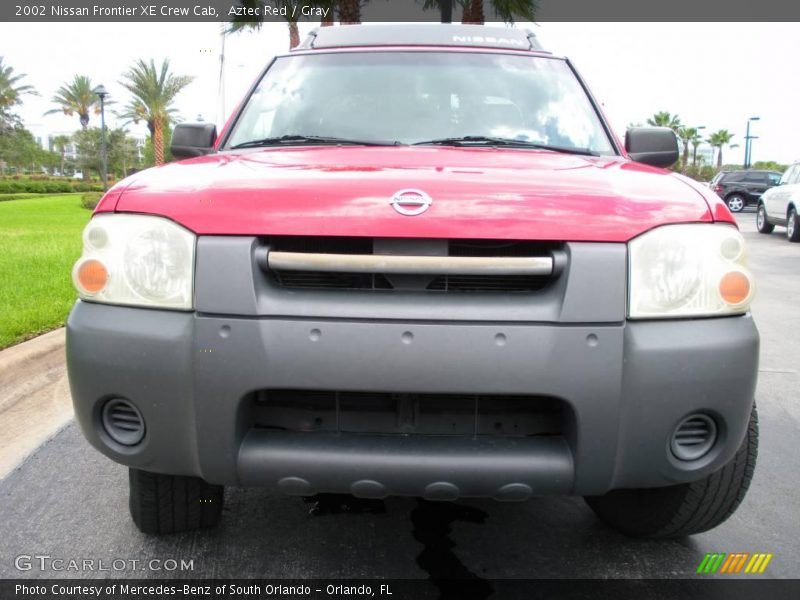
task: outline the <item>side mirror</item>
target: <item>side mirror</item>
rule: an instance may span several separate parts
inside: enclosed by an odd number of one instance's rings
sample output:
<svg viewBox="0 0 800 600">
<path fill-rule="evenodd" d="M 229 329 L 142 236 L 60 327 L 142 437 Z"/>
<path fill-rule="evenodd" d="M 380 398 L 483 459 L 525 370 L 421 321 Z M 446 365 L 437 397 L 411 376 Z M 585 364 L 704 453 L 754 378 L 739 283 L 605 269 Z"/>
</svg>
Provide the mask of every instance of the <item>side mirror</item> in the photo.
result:
<svg viewBox="0 0 800 600">
<path fill-rule="evenodd" d="M 216 125 L 208 123 L 193 123 L 189 124 L 178 124 L 173 131 L 172 136 L 170 149 L 173 156 L 177 159 L 190 158 L 205 155 L 213 151 L 214 146 L 217 136 Z"/>
<path fill-rule="evenodd" d="M 675 134 L 671 129 L 664 127 L 654 127 L 650 128 L 634 128 L 627 130 L 625 138 L 625 147 L 632 160 L 653 166 L 666 168 L 677 162 L 679 155 L 678 142 Z"/>
</svg>

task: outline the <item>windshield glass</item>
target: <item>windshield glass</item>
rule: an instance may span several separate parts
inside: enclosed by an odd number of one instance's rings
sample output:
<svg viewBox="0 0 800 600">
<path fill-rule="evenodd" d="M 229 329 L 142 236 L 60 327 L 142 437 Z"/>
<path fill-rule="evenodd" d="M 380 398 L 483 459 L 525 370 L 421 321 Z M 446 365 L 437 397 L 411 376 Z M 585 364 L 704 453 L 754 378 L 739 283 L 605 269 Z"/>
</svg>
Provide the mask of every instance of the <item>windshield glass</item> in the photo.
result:
<svg viewBox="0 0 800 600">
<path fill-rule="evenodd" d="M 485 136 L 571 148 L 588 149 L 601 154 L 615 154 L 598 116 L 579 82 L 565 61 L 543 57 L 482 53 L 430 52 L 388 52 L 384 51 L 291 56 L 278 58 L 261 81 L 247 103 L 227 143 L 227 148 L 264 139 L 266 145 L 281 143 L 270 139 L 285 136 L 310 136 L 369 142 L 410 144 L 445 138 Z M 315 142 L 296 140 L 297 144 Z"/>
</svg>

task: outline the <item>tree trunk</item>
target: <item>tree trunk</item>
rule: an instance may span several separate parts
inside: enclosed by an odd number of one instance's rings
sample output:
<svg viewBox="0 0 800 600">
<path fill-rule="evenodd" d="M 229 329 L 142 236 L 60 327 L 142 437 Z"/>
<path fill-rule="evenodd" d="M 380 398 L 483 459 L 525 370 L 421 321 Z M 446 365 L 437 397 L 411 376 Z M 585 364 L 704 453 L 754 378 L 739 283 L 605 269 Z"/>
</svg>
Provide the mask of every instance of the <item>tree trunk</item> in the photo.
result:
<svg viewBox="0 0 800 600">
<path fill-rule="evenodd" d="M 299 32 L 298 25 L 296 21 L 290 21 L 286 24 L 288 24 L 290 41 L 289 42 L 289 48 L 290 50 L 296 47 L 300 44 L 300 37 Z"/>
<path fill-rule="evenodd" d="M 719 170 L 722 166 L 722 146 L 718 147 L 717 163 L 717 167 Z"/>
<path fill-rule="evenodd" d="M 339 20 L 341 24 L 361 24 L 360 11 L 360 0 L 338 0 L 337 4 L 338 10 Z"/>
<path fill-rule="evenodd" d="M 163 129 L 162 125 L 159 123 L 155 125 L 153 133 L 153 141 L 155 165 L 158 166 L 164 164 L 164 150 Z"/>
<path fill-rule="evenodd" d="M 688 164 L 689 148 L 689 143 L 687 140 L 685 143 L 684 141 L 683 154 L 683 166 L 684 170 L 685 170 Z"/>
<path fill-rule="evenodd" d="M 478 24 L 483 25 L 485 21 L 484 9 L 483 4 L 483 0 L 469 0 L 468 4 L 465 6 L 462 19 L 462 23 Z"/>
<path fill-rule="evenodd" d="M 331 2 L 330 7 L 326 15 L 321 18 L 320 22 L 320 26 L 324 27 L 333 26 L 334 24 L 334 9 L 335 3 Z"/>
<path fill-rule="evenodd" d="M 453 0 L 439 0 L 440 18 L 441 23 L 445 24 L 452 23 Z"/>
<path fill-rule="evenodd" d="M 65 154 L 65 149 L 62 149 L 60 157 L 60 174 L 63 178 L 64 174 Z"/>
</svg>

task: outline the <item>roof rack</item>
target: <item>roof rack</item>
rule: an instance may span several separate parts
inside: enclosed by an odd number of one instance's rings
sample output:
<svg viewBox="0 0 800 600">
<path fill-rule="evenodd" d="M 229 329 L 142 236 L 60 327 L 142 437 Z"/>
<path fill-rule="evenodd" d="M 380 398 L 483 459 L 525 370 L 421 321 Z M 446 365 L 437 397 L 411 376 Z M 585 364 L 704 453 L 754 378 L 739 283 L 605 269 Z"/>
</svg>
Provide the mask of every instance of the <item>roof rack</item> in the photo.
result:
<svg viewBox="0 0 800 600">
<path fill-rule="evenodd" d="M 295 50 L 301 50 L 331 48 L 417 45 L 512 49 L 519 50 L 544 51 L 533 32 L 529 30 L 478 25 L 442 24 L 393 24 L 391 25 L 344 25 L 333 27 L 321 27 L 314 29 Z"/>
</svg>

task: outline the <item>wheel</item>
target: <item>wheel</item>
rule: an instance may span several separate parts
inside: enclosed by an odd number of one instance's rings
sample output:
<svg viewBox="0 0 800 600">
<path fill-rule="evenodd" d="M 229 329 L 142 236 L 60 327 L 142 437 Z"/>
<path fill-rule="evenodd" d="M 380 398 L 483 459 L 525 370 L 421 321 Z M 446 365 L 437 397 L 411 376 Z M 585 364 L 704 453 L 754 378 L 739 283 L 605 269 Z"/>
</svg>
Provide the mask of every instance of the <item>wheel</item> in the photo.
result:
<svg viewBox="0 0 800 600">
<path fill-rule="evenodd" d="M 699 481 L 662 488 L 646 489 L 614 490 L 603 496 L 585 498 L 587 503 L 602 521 L 625 534 L 645 538 L 669 538 L 686 536 L 709 530 L 719 525 L 733 514 L 743 499 L 750 484 L 756 462 L 758 442 L 758 419 L 754 405 L 751 415 L 746 436 L 733 459 L 720 470 Z"/>
<path fill-rule="evenodd" d="M 746 201 L 745 197 L 737 193 L 729 195 L 726 199 L 726 203 L 731 212 L 738 213 L 742 211 L 746 205 Z"/>
<path fill-rule="evenodd" d="M 774 225 L 770 224 L 767 220 L 767 216 L 765 208 L 763 204 L 759 204 L 758 206 L 756 218 L 756 224 L 758 232 L 764 234 L 770 234 L 774 229 Z"/>
<path fill-rule="evenodd" d="M 222 486 L 208 484 L 200 478 L 157 474 L 132 468 L 129 471 L 130 495 L 130 510 L 133 521 L 142 532 L 153 534 L 175 533 L 213 527 L 217 525 L 221 516 L 224 495 Z"/>
<path fill-rule="evenodd" d="M 796 210 L 793 206 L 789 211 L 787 221 L 787 237 L 790 242 L 800 242 L 800 221 Z"/>
</svg>

